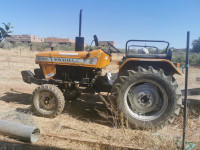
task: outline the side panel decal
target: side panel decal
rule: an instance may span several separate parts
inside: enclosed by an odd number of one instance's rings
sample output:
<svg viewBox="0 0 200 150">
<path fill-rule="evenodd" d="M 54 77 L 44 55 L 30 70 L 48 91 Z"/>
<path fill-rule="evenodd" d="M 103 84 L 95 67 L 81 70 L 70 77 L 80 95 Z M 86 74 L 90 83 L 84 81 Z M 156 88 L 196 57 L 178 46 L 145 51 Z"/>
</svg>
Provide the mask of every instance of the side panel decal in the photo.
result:
<svg viewBox="0 0 200 150">
<path fill-rule="evenodd" d="M 36 61 L 47 61 L 60 62 L 75 63 L 91 64 L 96 65 L 97 63 L 97 58 L 95 57 L 93 57 L 89 59 L 81 59 L 67 58 L 53 57 L 52 58 L 48 57 L 44 57 L 36 56 Z"/>
<path fill-rule="evenodd" d="M 47 78 L 54 76 L 54 73 L 49 73 L 51 74 L 47 74 L 46 77 Z"/>
</svg>

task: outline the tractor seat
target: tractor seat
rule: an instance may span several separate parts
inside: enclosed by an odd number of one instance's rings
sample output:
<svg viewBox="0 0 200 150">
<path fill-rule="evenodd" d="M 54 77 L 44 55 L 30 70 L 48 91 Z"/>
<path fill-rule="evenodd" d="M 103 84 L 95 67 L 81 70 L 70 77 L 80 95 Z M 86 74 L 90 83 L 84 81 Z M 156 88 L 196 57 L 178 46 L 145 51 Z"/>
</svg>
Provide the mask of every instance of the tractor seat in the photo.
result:
<svg viewBox="0 0 200 150">
<path fill-rule="evenodd" d="M 130 58 L 143 58 L 158 59 L 166 59 L 171 60 L 172 56 L 172 49 L 168 49 L 166 54 L 140 54 L 128 55 L 125 57 Z"/>
</svg>

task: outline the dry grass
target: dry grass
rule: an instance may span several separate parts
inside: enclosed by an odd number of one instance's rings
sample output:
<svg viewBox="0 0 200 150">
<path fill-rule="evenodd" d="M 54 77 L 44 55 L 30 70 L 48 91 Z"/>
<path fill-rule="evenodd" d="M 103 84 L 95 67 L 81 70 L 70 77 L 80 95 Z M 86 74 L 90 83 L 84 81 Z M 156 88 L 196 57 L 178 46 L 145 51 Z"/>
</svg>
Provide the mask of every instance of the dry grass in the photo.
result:
<svg viewBox="0 0 200 150">
<path fill-rule="evenodd" d="M 23 143 L 0 135 L 0 149 L 21 149 L 25 146 L 25 149 L 98 149 L 121 149 L 123 148 L 112 146 L 106 146 L 101 143 L 106 143 L 114 145 L 127 146 L 140 149 L 178 149 L 176 137 L 182 137 L 182 116 L 177 117 L 173 124 L 163 128 L 162 130 L 154 131 L 149 131 L 133 130 L 126 128 L 126 122 L 125 124 L 116 120 L 111 122 L 112 118 L 105 118 L 106 115 L 112 107 L 97 95 L 83 94 L 77 101 L 67 102 L 64 112 L 58 117 L 51 119 L 39 117 L 35 116 L 30 108 L 32 91 L 38 86 L 32 84 L 30 85 L 23 82 L 21 76 L 21 70 L 29 69 L 33 71 L 34 68 L 38 67 L 34 61 L 36 52 L 32 52 L 24 50 L 20 53 L 19 49 L 7 50 L 0 50 L 0 74 L 1 80 L 0 85 L 0 118 L 31 125 L 35 125 L 40 128 L 42 135 L 38 143 L 33 145 L 27 144 L 23 145 Z M 196 149 L 200 149 L 200 128 L 199 107 L 192 107 L 189 111 L 188 124 L 187 141 L 194 142 L 197 144 Z M 197 68 L 190 68 L 189 84 L 189 88 L 199 87 L 199 84 L 194 79 L 200 74 L 200 70 Z M 113 61 L 107 68 L 103 70 L 104 73 L 108 71 L 117 73 L 118 69 L 115 64 L 116 60 L 120 60 L 122 56 L 113 55 Z M 181 88 L 184 89 L 184 77 L 175 76 Z M 74 140 L 44 135 L 47 134 L 57 135 L 61 136 L 78 140 Z M 88 141 L 97 141 L 96 145 L 91 143 L 83 142 L 83 140 Z M 109 116 L 115 118 L 115 114 Z M 20 118 L 20 114 L 25 116 Z"/>
</svg>

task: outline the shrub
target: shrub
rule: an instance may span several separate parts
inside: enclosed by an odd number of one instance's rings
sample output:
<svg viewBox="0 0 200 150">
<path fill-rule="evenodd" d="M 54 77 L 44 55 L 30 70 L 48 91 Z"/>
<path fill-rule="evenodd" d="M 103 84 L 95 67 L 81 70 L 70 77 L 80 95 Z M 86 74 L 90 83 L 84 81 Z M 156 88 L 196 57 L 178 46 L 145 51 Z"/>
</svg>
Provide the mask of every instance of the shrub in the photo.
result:
<svg viewBox="0 0 200 150">
<path fill-rule="evenodd" d="M 60 50 L 73 51 L 75 50 L 75 47 L 73 46 L 71 46 L 67 44 L 56 44 L 55 49 L 56 50 Z"/>
<path fill-rule="evenodd" d="M 33 50 L 44 51 L 44 50 L 49 48 L 49 44 L 45 42 L 43 43 L 36 43 L 34 42 L 30 44 L 31 50 Z"/>
<path fill-rule="evenodd" d="M 185 51 L 181 50 L 179 51 L 174 51 L 173 54 L 172 58 L 172 62 L 176 62 L 181 63 L 182 66 L 185 65 L 185 55 L 186 55 Z"/>
<path fill-rule="evenodd" d="M 193 48 L 192 46 L 192 51 L 190 52 L 199 53 L 200 53 L 200 36 L 199 38 L 193 41 L 192 44 Z"/>
<path fill-rule="evenodd" d="M 31 46 L 27 43 L 25 43 L 17 41 L 18 42 L 14 42 L 13 46 L 14 48 L 19 47 L 26 47 L 27 48 Z"/>
<path fill-rule="evenodd" d="M 21 47 L 30 48 L 30 50 L 34 50 L 41 51 L 48 50 L 46 49 L 50 50 L 50 48 L 49 43 L 45 42 L 38 43 L 36 42 L 28 43 L 20 42 L 18 41 L 13 43 L 13 44 L 9 42 L 5 41 L 4 41 L 0 43 L 0 48 L 7 49 Z M 75 49 L 75 47 L 73 46 L 71 46 L 67 44 L 56 44 L 55 48 L 53 49 L 56 50 L 61 50 L 74 51 Z"/>
<path fill-rule="evenodd" d="M 190 60 L 190 65 L 193 66 L 198 66 L 199 68 L 200 64 L 200 54 L 198 53 L 191 53 L 190 55 L 189 62 Z"/>
<path fill-rule="evenodd" d="M 13 44 L 9 42 L 4 41 L 0 43 L 0 48 L 6 49 L 10 49 L 13 48 Z"/>
<path fill-rule="evenodd" d="M 185 64 L 186 53 L 185 50 L 178 50 L 180 51 L 175 51 L 173 54 L 172 60 L 173 62 L 177 62 L 181 63 L 181 66 L 184 66 Z M 189 59 L 190 66 L 194 66 L 199 67 L 200 65 L 200 53 L 191 53 L 190 52 Z"/>
</svg>

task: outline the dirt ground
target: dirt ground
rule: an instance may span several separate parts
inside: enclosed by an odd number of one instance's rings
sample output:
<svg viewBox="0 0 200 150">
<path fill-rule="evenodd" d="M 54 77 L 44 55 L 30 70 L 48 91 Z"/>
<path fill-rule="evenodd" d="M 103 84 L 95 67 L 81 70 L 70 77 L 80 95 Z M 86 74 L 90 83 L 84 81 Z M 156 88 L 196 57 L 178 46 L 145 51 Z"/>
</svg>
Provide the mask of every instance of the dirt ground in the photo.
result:
<svg viewBox="0 0 200 150">
<path fill-rule="evenodd" d="M 8 120 L 23 124 L 37 126 L 41 131 L 41 136 L 38 142 L 34 144 L 28 144 L 0 135 L 0 150 L 15 149 L 79 149 L 83 150 L 90 149 L 177 149 L 179 148 L 177 140 L 179 140 L 182 135 L 182 113 L 176 118 L 174 123 L 165 127 L 161 130 L 155 131 L 143 131 L 135 129 L 134 130 L 114 127 L 111 122 L 101 117 L 98 113 L 98 111 L 107 112 L 105 105 L 101 100 L 98 95 L 94 95 L 84 94 L 75 101 L 67 102 L 63 113 L 59 116 L 53 119 L 37 117 L 31 109 L 31 97 L 32 91 L 38 86 L 33 84 L 30 85 L 23 82 L 21 75 L 21 70 L 30 70 L 32 71 L 39 66 L 35 64 L 35 55 L 39 52 L 22 50 L 21 55 L 19 49 L 7 50 L 0 49 L 0 119 Z M 190 105 L 188 114 L 187 142 L 193 142 L 197 145 L 192 149 L 200 149 L 200 129 L 199 104 Z M 190 67 L 189 72 L 189 88 L 198 88 L 200 84 L 196 81 L 196 77 L 200 75 L 200 69 Z M 119 60 L 122 56 L 114 55 L 112 64 L 103 71 L 105 72 L 109 71 L 112 72 L 117 72 L 117 65 L 115 65 L 116 60 Z M 184 76 L 174 75 L 181 89 L 184 89 Z M 200 99 L 200 97 L 194 97 L 188 97 L 191 98 Z"/>
</svg>

